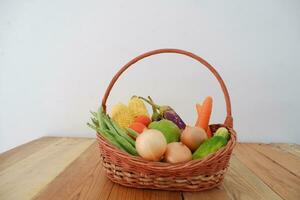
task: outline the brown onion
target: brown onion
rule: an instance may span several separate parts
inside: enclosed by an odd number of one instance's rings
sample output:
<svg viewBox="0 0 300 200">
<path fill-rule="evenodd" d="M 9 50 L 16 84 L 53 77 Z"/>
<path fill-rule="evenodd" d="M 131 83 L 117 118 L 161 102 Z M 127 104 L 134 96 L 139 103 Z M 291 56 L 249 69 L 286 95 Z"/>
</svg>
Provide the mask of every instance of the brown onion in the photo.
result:
<svg viewBox="0 0 300 200">
<path fill-rule="evenodd" d="M 181 136 L 181 142 L 187 146 L 191 151 L 195 151 L 200 145 L 201 144 L 207 139 L 207 135 L 204 129 L 197 127 L 186 126 L 186 127 L 182 133 Z"/>
<path fill-rule="evenodd" d="M 167 145 L 167 149 L 165 153 L 164 159 L 166 162 L 173 163 L 183 162 L 190 161 L 192 158 L 192 154 L 189 148 L 180 142 L 172 142 Z"/>
</svg>

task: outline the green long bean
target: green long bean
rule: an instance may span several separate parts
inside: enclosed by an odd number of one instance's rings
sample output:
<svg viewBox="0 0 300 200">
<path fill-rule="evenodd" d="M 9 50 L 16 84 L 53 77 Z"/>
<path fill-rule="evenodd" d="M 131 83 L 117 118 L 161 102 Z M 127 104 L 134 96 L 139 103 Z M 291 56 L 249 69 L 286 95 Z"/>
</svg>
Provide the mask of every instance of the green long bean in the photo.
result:
<svg viewBox="0 0 300 200">
<path fill-rule="evenodd" d="M 97 127 L 99 126 L 99 123 L 97 119 L 93 117 L 91 119 L 94 125 Z"/>
<path fill-rule="evenodd" d="M 135 146 L 135 141 L 129 136 L 128 135 L 126 131 L 117 125 L 114 121 L 110 120 L 111 122 L 111 123 L 119 135 L 124 138 L 132 145 L 133 145 L 134 148 Z"/>
<path fill-rule="evenodd" d="M 99 128 L 98 128 L 93 125 L 89 123 L 87 123 L 88 126 L 93 129 L 99 134 L 103 136 L 106 140 L 121 150 L 125 152 L 127 152 L 127 150 L 120 144 L 119 143 L 113 136 L 106 132 L 108 131 L 104 130 L 99 130 Z"/>
<path fill-rule="evenodd" d="M 101 107 L 97 110 L 99 111 L 95 114 L 97 114 L 97 118 L 99 123 L 99 127 L 104 130 L 105 129 L 109 128 L 107 127 L 105 122 L 104 121 L 104 115 L 102 107 Z"/>
<path fill-rule="evenodd" d="M 128 134 L 134 138 L 137 138 L 138 134 L 139 133 L 137 133 L 133 130 L 130 128 L 126 128 Z"/>
<path fill-rule="evenodd" d="M 115 124 L 114 123 L 111 119 L 109 119 L 107 115 L 103 117 L 104 121 L 108 127 L 111 132 L 116 135 L 120 135 L 119 136 L 124 138 L 125 139 L 134 147 L 135 147 L 135 141 L 127 135 L 128 134 L 119 128 L 118 130 L 114 127 L 118 127 L 117 128 L 119 127 Z"/>
<path fill-rule="evenodd" d="M 135 148 L 135 142 L 127 133 L 125 129 L 123 129 L 110 119 L 109 116 L 104 113 L 103 114 L 103 109 L 100 107 L 97 112 L 92 112 L 91 110 L 91 114 L 94 116 L 90 119 L 92 120 L 93 124 L 87 123 L 87 125 L 105 138 L 105 139 L 118 148 L 130 154 L 134 155 L 138 155 L 138 154 Z"/>
<path fill-rule="evenodd" d="M 122 147 L 124 147 L 127 152 L 133 155 L 138 155 L 138 154 L 135 148 L 124 138 L 118 135 L 113 135 L 114 137 Z M 107 132 L 112 134 L 114 134 L 109 131 L 111 130 L 107 130 Z"/>
</svg>

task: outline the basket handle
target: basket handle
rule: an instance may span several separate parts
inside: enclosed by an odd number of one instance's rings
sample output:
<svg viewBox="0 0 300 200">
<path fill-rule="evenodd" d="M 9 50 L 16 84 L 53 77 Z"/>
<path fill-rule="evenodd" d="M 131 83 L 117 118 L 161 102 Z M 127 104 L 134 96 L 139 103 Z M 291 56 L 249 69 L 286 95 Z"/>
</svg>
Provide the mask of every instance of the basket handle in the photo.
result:
<svg viewBox="0 0 300 200">
<path fill-rule="evenodd" d="M 215 69 L 215 68 L 202 58 L 190 52 L 178 49 L 158 49 L 156 50 L 150 51 L 140 55 L 134 58 L 122 67 L 115 75 L 110 82 L 103 97 L 102 102 L 102 106 L 105 113 L 106 111 L 106 102 L 111 91 L 111 90 L 115 83 L 124 71 L 126 70 L 132 65 L 140 60 L 144 59 L 144 58 L 158 54 L 167 53 L 172 53 L 181 54 L 192 58 L 198 61 L 210 70 L 211 73 L 215 76 L 219 83 L 223 92 L 225 100 L 226 106 L 227 115 L 225 121 L 224 120 L 224 125 L 229 127 L 232 128 L 233 126 L 233 120 L 231 110 L 231 105 L 229 93 L 223 80 L 219 74 Z"/>
</svg>

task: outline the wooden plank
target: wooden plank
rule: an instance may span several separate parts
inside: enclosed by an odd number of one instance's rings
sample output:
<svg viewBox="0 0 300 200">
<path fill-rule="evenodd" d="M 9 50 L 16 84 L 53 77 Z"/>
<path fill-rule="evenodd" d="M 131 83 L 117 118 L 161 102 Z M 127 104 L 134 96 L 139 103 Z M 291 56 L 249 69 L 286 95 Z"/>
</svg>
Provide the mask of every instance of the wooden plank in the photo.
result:
<svg viewBox="0 0 300 200">
<path fill-rule="evenodd" d="M 181 193 L 179 192 L 166 191 L 158 190 L 138 189 L 125 187 L 117 184 L 114 184 L 113 188 L 109 197 L 110 200 L 181 200 Z"/>
<path fill-rule="evenodd" d="M 107 178 L 106 179 L 105 170 L 101 167 L 103 166 L 100 162 L 97 166 L 89 175 L 83 182 L 74 192 L 74 193 L 70 195 L 70 198 L 65 198 L 68 199 L 84 200 L 89 199 L 107 199 L 112 189 L 114 183 L 112 182 Z"/>
<path fill-rule="evenodd" d="M 224 182 L 224 187 L 231 199 L 251 199 L 262 200 L 267 199 L 278 200 L 283 199 L 271 189 L 251 171 L 240 161 L 233 155 L 230 162 L 230 167 L 226 175 Z"/>
<path fill-rule="evenodd" d="M 233 155 L 230 161 L 230 167 L 227 172 L 223 183 L 220 187 L 207 191 L 192 193 L 194 192 L 184 192 L 184 200 L 192 200 L 203 199 L 208 200 L 239 199 L 243 200 L 244 199 L 271 199 L 278 200 L 283 199 L 274 192 L 265 184 L 251 171 L 240 161 Z"/>
<path fill-rule="evenodd" d="M 210 190 L 199 192 L 183 192 L 184 200 L 200 200 L 198 199 L 205 200 L 230 200 L 230 198 L 227 193 L 227 192 L 223 186 L 221 186 Z"/>
<path fill-rule="evenodd" d="M 299 158 L 297 154 L 297 144 L 292 147 L 285 144 L 264 145 L 252 144 L 238 144 L 231 161 L 230 167 L 226 175 L 223 185 L 218 188 L 202 192 L 176 192 L 152 190 L 127 188 L 113 183 L 105 177 L 105 172 L 101 164 L 97 144 L 94 139 L 70 138 L 56 138 L 48 137 L 34 141 L 11 150 L 0 155 L 0 199 L 42 199 L 44 200 L 61 199 L 140 199 L 144 200 L 151 199 L 183 199 L 187 200 L 200 199 L 211 199 L 215 200 L 222 199 L 292 199 L 297 199 L 300 195 L 300 191 L 299 164 Z"/>
<path fill-rule="evenodd" d="M 274 191 L 278 194 L 284 199 L 299 199 L 300 193 L 300 179 L 276 163 L 272 160 L 263 155 L 246 144 L 238 144 L 235 149 L 234 154 L 241 161 L 251 170 L 266 184 Z"/>
<path fill-rule="evenodd" d="M 281 149 L 273 147 L 272 145 L 264 144 L 248 144 L 250 147 L 258 151 L 269 158 L 277 163 L 283 167 L 288 170 L 295 175 L 299 177 L 300 177 L 300 158 L 288 152 L 284 151 L 281 150 Z"/>
<path fill-rule="evenodd" d="M 91 139 L 75 138 L 62 138 L 45 147 L 40 149 L 23 159 L 3 169 L 0 173 L 0 199 L 12 199 L 16 200 L 21 199 L 23 200 L 30 199 L 46 186 L 50 182 L 62 171 L 80 154 L 89 146 L 95 141 Z"/>
<path fill-rule="evenodd" d="M 105 172 L 102 168 L 99 151 L 97 147 L 98 144 L 95 142 L 72 163 L 56 178 L 42 191 L 35 197 L 36 200 L 40 200 L 73 199 L 107 199 L 109 195 L 113 185 L 113 183 L 105 177 Z"/>
<path fill-rule="evenodd" d="M 275 143 L 271 144 L 271 145 L 276 147 L 284 151 L 286 151 L 300 158 L 300 146 L 299 144 L 295 144 L 279 143 Z"/>
<path fill-rule="evenodd" d="M 38 139 L 22 145 L 0 154 L 0 171 L 20 161 L 29 156 L 35 152 L 40 150 L 45 147 L 53 143 L 54 142 L 56 142 L 62 138 L 56 137 L 44 137 L 39 139 Z"/>
</svg>

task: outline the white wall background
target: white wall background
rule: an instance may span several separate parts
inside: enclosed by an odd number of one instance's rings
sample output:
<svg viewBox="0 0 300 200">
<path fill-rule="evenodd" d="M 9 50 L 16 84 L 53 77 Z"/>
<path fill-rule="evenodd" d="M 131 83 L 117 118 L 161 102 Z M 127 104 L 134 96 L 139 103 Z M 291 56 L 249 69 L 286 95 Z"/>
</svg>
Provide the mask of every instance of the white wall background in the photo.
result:
<svg viewBox="0 0 300 200">
<path fill-rule="evenodd" d="M 300 143 L 299 121 L 300 117 L 299 95 L 300 63 L 300 0 L 291 0 L 213 1 L 209 0 L 201 1 L 107 1 L 91 0 L 87 1 L 71 0 L 41 1 L 1 0 L 0 6 L 0 151 L 4 151 L 15 146 L 45 135 L 95 137 L 93 131 L 88 129 L 85 124 L 89 117 L 89 110 L 97 108 L 107 85 L 118 68 L 135 56 L 149 50 L 168 47 L 185 49 L 201 56 L 215 66 L 225 80 L 232 98 L 234 123 L 240 141 L 281 142 L 293 142 Z M 208 95 L 213 95 L 215 103 L 212 122 L 221 122 L 225 116 L 224 102 L 218 84 L 209 72 L 194 61 L 182 56 L 162 55 L 144 60 L 131 69 L 122 77 L 113 91 L 108 106 L 119 101 L 126 102 L 131 95 L 150 95 L 160 103 L 172 105 L 188 123 L 193 124 L 196 117 L 194 105 Z"/>
</svg>

